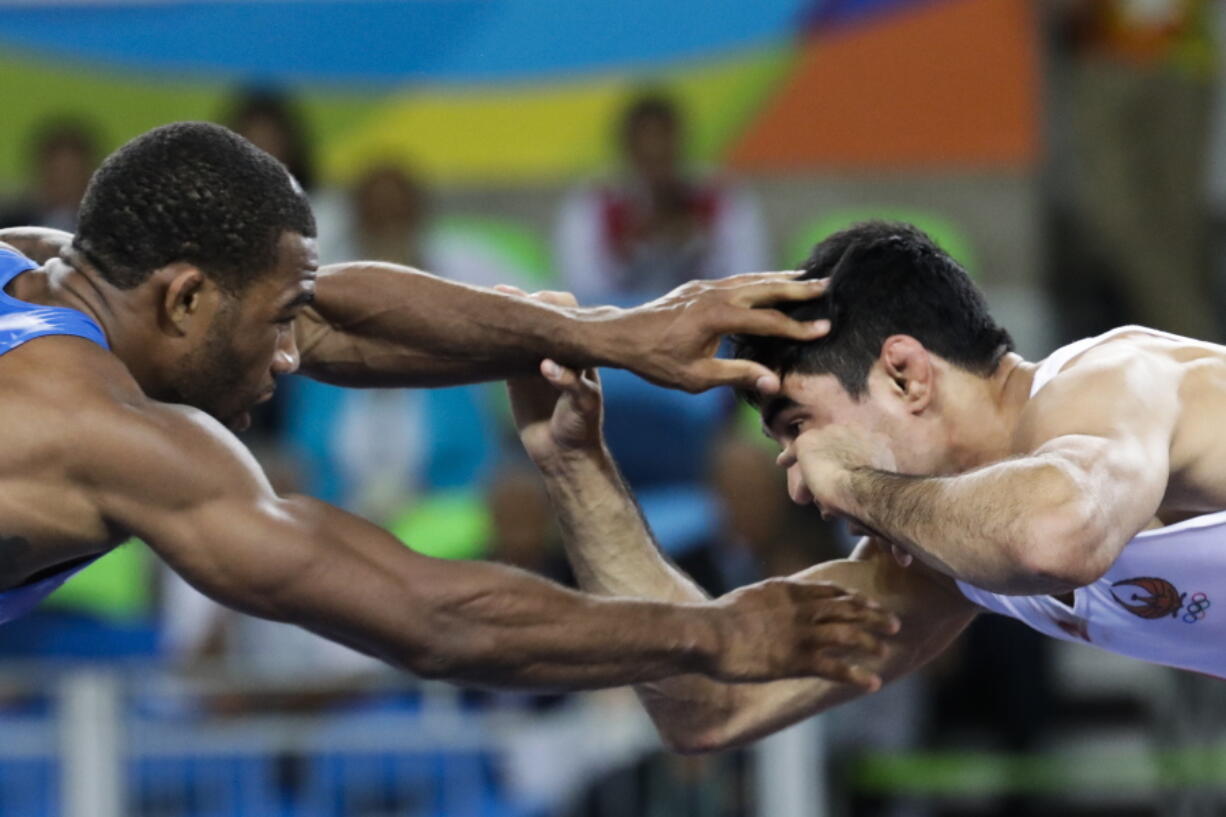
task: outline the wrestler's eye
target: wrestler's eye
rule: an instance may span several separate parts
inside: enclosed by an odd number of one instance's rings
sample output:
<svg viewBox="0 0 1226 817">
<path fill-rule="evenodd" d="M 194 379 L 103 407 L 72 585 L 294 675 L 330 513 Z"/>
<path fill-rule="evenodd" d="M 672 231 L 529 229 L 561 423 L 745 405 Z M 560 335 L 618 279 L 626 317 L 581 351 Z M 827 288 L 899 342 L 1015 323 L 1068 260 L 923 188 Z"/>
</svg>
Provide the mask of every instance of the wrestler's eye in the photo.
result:
<svg viewBox="0 0 1226 817">
<path fill-rule="evenodd" d="M 785 439 L 792 440 L 796 439 L 803 431 L 804 421 L 800 419 L 796 419 L 787 423 L 784 428 L 784 435 Z"/>
</svg>

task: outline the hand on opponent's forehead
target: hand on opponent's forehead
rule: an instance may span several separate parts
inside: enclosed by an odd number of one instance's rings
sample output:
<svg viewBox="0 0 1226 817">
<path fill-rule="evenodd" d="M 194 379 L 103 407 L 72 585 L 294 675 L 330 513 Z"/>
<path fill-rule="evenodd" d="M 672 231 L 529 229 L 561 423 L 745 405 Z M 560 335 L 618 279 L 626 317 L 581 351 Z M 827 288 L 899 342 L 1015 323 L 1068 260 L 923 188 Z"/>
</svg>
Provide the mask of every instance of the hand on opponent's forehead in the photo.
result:
<svg viewBox="0 0 1226 817">
<path fill-rule="evenodd" d="M 692 281 L 655 300 L 626 312 L 621 318 L 635 328 L 630 345 L 624 351 L 621 365 L 660 385 L 696 392 L 725 384 L 772 394 L 780 389 L 779 375 L 757 362 L 715 358 L 722 336 L 736 333 L 813 340 L 829 333 L 829 321 L 798 322 L 772 306 L 785 302 L 811 300 L 825 294 L 826 279 L 797 280 L 798 272 L 749 273 L 716 280 Z"/>
</svg>

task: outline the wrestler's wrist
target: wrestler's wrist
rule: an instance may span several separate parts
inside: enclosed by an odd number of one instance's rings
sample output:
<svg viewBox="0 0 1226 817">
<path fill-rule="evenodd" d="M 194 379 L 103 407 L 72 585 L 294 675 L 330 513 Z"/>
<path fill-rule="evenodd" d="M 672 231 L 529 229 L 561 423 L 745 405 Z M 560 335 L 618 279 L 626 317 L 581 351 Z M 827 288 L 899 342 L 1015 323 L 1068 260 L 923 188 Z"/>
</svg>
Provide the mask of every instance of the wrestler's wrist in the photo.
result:
<svg viewBox="0 0 1226 817">
<path fill-rule="evenodd" d="M 708 676 L 719 676 L 724 661 L 723 648 L 729 640 L 728 633 L 730 619 L 725 610 L 713 603 L 694 604 L 672 605 L 670 613 L 672 620 L 664 624 L 668 631 L 676 632 L 678 664 L 677 669 L 683 673 L 697 673 Z"/>
<path fill-rule="evenodd" d="M 861 466 L 842 469 L 838 476 L 836 483 L 836 491 L 838 498 L 838 507 L 846 514 L 854 518 L 867 520 L 870 511 L 861 500 L 860 484 L 866 475 L 873 473 L 875 469 Z"/>
<path fill-rule="evenodd" d="M 537 467 L 544 475 L 561 479 L 573 478 L 594 471 L 604 471 L 612 464 L 612 457 L 605 444 L 603 438 L 599 436 L 593 440 L 577 445 L 554 445 L 530 451 L 529 455 Z"/>
<path fill-rule="evenodd" d="M 633 360 L 638 343 L 627 323 L 628 310 L 610 306 L 576 307 L 572 311 L 579 333 L 579 342 L 584 368 L 597 367 L 628 368 L 627 363 Z"/>
</svg>

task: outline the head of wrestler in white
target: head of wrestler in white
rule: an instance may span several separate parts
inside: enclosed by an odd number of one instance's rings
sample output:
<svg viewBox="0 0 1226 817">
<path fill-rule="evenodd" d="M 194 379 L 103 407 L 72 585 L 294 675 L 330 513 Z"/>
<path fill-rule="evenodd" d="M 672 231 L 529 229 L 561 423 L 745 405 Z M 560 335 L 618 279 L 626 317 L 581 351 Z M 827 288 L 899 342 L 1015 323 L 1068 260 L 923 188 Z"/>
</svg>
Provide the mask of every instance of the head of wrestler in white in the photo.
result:
<svg viewBox="0 0 1226 817">
<path fill-rule="evenodd" d="M 907 474 L 949 474 L 974 468 L 998 451 L 1008 422 L 1002 417 L 1003 380 L 1017 358 L 1010 335 L 991 318 L 984 299 L 962 267 L 918 228 L 899 223 L 866 222 L 833 235 L 818 244 L 804 266 L 803 278 L 829 278 L 824 297 L 778 307 L 794 317 L 806 321 L 828 319 L 832 328 L 826 336 L 809 342 L 741 335 L 734 339 L 736 355 L 762 363 L 781 375 L 782 390 L 776 396 L 742 395 L 761 410 L 764 431 L 784 448 L 780 461 L 788 470 L 789 493 L 797 503 L 814 502 L 795 454 L 798 439 L 813 429 L 824 436 L 823 444 L 856 447 L 847 458 L 869 466 Z"/>
<path fill-rule="evenodd" d="M 304 193 L 279 162 L 230 130 L 213 124 L 189 122 L 161 127 L 138 137 L 111 155 L 93 175 L 82 204 L 71 259 L 75 266 L 89 270 L 104 298 L 103 325 L 113 350 L 127 364 L 145 393 L 156 399 L 195 406 L 237 430 L 248 425 L 251 406 L 272 396 L 276 377 L 296 370 L 299 358 L 292 323 L 312 297 L 316 266 L 315 221 Z"/>
</svg>

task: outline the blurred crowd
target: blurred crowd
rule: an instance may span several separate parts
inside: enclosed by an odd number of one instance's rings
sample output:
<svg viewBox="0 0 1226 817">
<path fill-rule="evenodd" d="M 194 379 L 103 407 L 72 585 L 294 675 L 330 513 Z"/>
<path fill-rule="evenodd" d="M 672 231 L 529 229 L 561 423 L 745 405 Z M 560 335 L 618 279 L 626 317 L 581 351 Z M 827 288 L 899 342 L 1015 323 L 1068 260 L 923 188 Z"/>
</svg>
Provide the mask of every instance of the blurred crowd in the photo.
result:
<svg viewBox="0 0 1226 817">
<path fill-rule="evenodd" d="M 1211 108 L 1221 72 L 1210 1 L 1067 0 L 1046 5 L 1048 145 L 1043 183 L 1044 281 L 1051 337 L 1061 343 L 1130 321 L 1215 341 L 1222 337 L 1223 227 L 1209 191 Z M 316 204 L 321 260 L 375 259 L 408 265 L 466 283 L 570 290 L 585 303 L 641 303 L 687 280 L 796 264 L 773 248 L 796 245 L 797 237 L 773 235 L 750 183 L 687 160 L 686 111 L 668 89 L 651 87 L 632 94 L 608 131 L 617 148 L 617 166 L 559 196 L 553 235 L 540 235 L 515 218 L 442 211 L 430 183 L 401 162 L 374 161 L 342 189 L 321 184 L 310 127 L 289 92 L 264 88 L 238 90 L 217 118 L 284 162 Z M 500 560 L 568 583 L 571 579 L 543 488 L 518 448 L 500 384 L 418 391 L 351 391 L 290 377 L 246 437 L 278 490 L 314 494 L 381 523 L 414 549 L 443 558 Z M 755 415 L 724 391 L 694 396 L 660 389 L 622 371 L 603 372 L 608 440 L 664 551 L 712 594 L 848 553 L 850 538 L 813 511 L 792 505 Z M 212 703 L 225 716 L 257 709 L 305 711 L 388 704 L 389 692 L 370 693 L 368 680 L 387 671 L 363 656 L 298 630 L 225 612 L 152 562 L 138 546 L 126 546 L 81 575 L 33 616 L 0 629 L 0 659 L 43 656 L 106 660 L 157 657 L 185 670 L 220 666 L 244 677 L 286 682 L 310 675 L 312 695 L 234 695 Z M 849 769 L 863 754 L 957 745 L 1024 753 L 1050 743 L 1053 729 L 1144 719 L 1145 695 L 1109 690 L 1088 703 L 1058 684 L 1050 645 L 1013 622 L 983 618 L 936 667 L 830 718 L 835 762 Z M 572 807 L 575 814 L 745 814 L 743 755 L 711 758 L 647 757 L 598 777 Z M 0 225 L 37 224 L 72 230 L 81 193 L 112 140 L 69 112 L 29 134 L 27 188 L 0 192 Z M 617 812 L 599 793 L 620 774 L 670 781 L 666 800 Z M 937 806 L 879 794 L 855 797 L 855 815 L 941 813 Z M 565 704 L 562 698 L 473 693 L 465 699 L 470 707 L 545 711 Z M 981 814 L 1048 814 L 1029 796 L 978 804 Z M 934 214 L 929 226 L 952 252 L 976 242 Z"/>
</svg>

